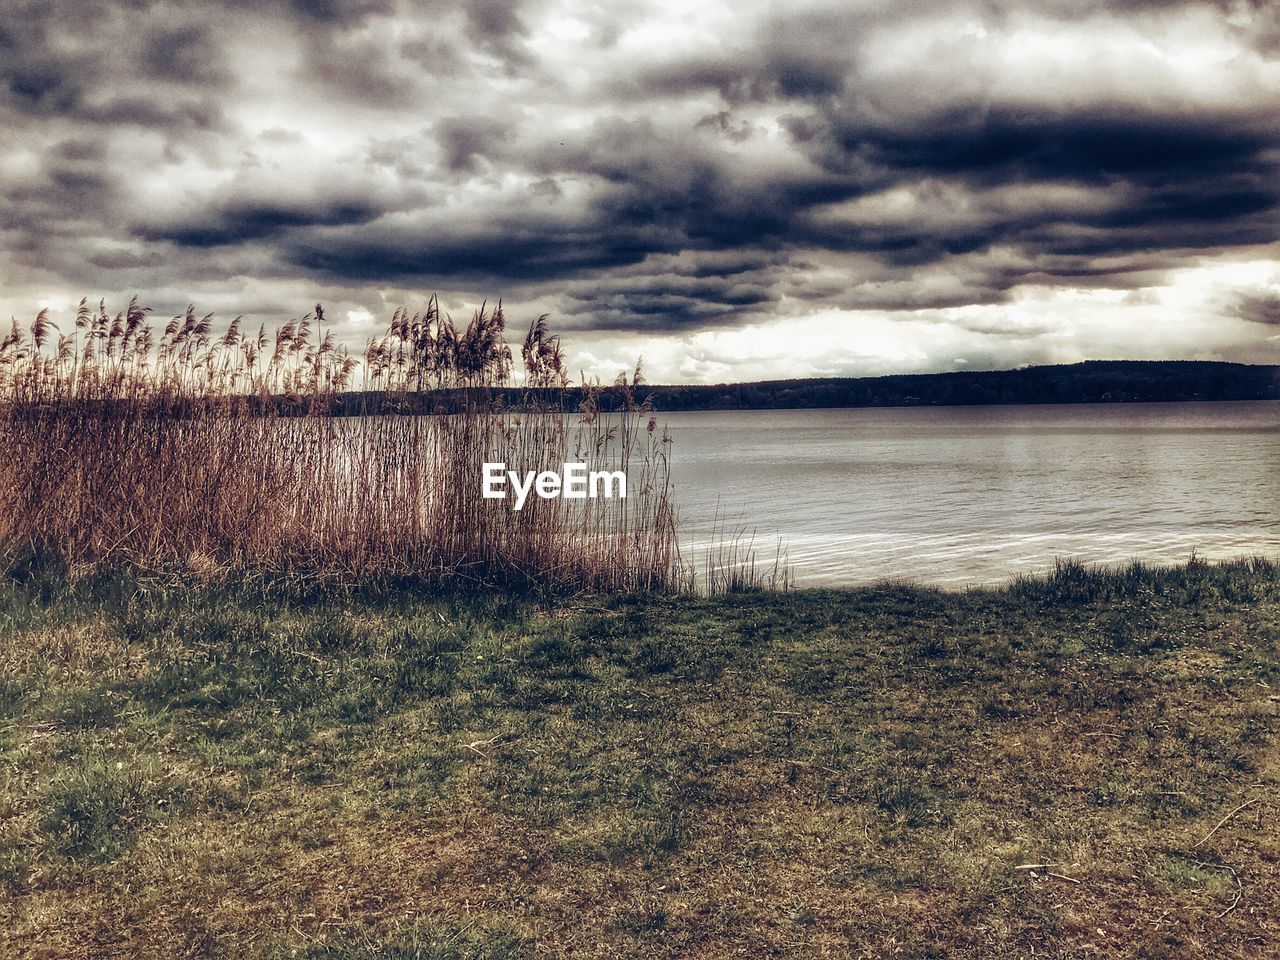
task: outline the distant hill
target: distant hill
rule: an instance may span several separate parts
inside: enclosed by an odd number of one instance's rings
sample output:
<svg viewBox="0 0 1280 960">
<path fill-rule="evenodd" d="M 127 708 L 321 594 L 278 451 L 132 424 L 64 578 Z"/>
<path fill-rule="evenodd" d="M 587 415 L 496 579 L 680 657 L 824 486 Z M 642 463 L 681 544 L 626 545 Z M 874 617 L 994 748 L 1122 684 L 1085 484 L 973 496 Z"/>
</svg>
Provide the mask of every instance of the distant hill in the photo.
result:
<svg viewBox="0 0 1280 960">
<path fill-rule="evenodd" d="M 1259 400 L 1280 399 L 1280 366 L 1200 361 L 1089 361 L 1072 364 L 1032 366 L 1015 370 L 892 375 L 875 377 L 798 379 L 715 385 L 647 385 L 636 391 L 640 397 L 652 397 L 657 410 L 670 411 L 1018 404 Z M 456 407 L 458 394 L 390 395 L 354 392 L 337 397 L 334 412 L 340 416 L 364 409 L 406 413 L 445 411 Z M 560 402 L 564 409 L 576 409 L 584 396 L 580 388 L 548 392 L 541 398 L 546 402 Z M 526 393 L 517 389 L 500 391 L 507 406 L 518 407 Z M 606 389 L 601 399 L 602 408 L 613 409 L 621 402 L 618 390 Z"/>
<path fill-rule="evenodd" d="M 659 386 L 649 388 L 661 410 L 754 409 L 944 405 L 1141 402 L 1280 399 L 1280 366 L 1198 361 L 1088 361 L 1074 364 L 1032 366 L 1015 370 L 892 375 L 875 377 L 802 379 L 708 386 Z"/>
</svg>

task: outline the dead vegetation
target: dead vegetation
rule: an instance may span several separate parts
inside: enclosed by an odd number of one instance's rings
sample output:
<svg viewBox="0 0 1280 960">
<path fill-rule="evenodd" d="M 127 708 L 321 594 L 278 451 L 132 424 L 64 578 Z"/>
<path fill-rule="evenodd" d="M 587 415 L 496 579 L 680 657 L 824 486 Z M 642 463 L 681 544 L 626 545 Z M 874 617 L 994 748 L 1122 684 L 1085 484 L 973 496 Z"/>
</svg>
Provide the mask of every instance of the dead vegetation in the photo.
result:
<svg viewBox="0 0 1280 960">
<path fill-rule="evenodd" d="M 126 563 L 204 576 L 233 570 L 312 578 L 348 585 L 376 580 L 607 590 L 682 590 L 692 582 L 678 551 L 669 470 L 669 442 L 640 393 L 641 375 L 618 377 L 622 409 L 603 413 L 591 388 L 575 416 L 537 407 L 518 414 L 503 409 L 499 392 L 513 381 L 502 306 L 480 308 L 465 327 L 456 327 L 432 299 L 422 314 L 397 310 L 385 336 L 372 340 L 359 360 L 340 348 L 322 308 L 273 330 L 245 331 L 238 319 L 215 335 L 213 318 L 190 308 L 155 336 L 148 311 L 135 299 L 116 316 L 83 302 L 65 333 L 44 310 L 27 329 L 16 325 L 0 344 L 0 544 L 11 567 L 54 559 L 76 570 Z M 628 499 L 532 500 L 522 511 L 480 496 L 481 464 L 500 460 L 527 470 L 558 469 L 565 460 L 629 474 Z M 329 416 L 332 401 L 358 377 L 364 387 L 390 398 L 448 392 L 458 412 L 432 416 Z M 560 346 L 543 317 L 532 322 L 520 352 L 524 387 L 542 391 L 568 388 Z"/>
</svg>

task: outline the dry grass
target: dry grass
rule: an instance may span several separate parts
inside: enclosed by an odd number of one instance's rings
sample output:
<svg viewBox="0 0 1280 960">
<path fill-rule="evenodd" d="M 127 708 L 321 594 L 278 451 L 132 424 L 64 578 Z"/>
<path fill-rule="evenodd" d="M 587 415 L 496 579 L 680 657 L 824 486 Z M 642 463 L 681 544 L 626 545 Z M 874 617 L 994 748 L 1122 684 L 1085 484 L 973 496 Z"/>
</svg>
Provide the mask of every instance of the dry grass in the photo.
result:
<svg viewBox="0 0 1280 960">
<path fill-rule="evenodd" d="M 1280 847 L 1275 800 L 1280 779 L 1280 576 L 1261 562 L 1108 573 L 1068 568 L 1009 589 L 950 593 L 898 586 L 845 591 L 591 598 L 547 609 L 509 595 L 459 601 L 405 591 L 338 597 L 215 583 L 184 585 L 149 576 L 37 577 L 0 589 L 0 957 L 335 959 L 848 957 L 1271 958 L 1280 944 Z M 85 643 L 86 657 L 32 658 L 28 650 L 65 651 Z"/>
<path fill-rule="evenodd" d="M 115 317 L 82 303 L 71 332 L 62 334 L 44 311 L 27 330 L 15 326 L 0 346 L 0 544 L 12 566 L 52 558 L 77 570 L 122 562 L 207 575 L 229 570 L 248 570 L 352 584 L 376 579 L 612 590 L 672 590 L 691 585 L 678 551 L 669 472 L 669 439 L 636 391 L 642 379 L 619 377 L 623 409 L 605 414 L 591 388 L 575 417 L 546 406 L 517 414 L 502 408 L 498 393 L 512 381 L 503 310 L 482 308 L 460 329 L 432 301 L 422 315 L 397 311 L 385 336 L 370 342 L 361 363 L 336 346 L 321 309 L 274 331 L 244 332 L 238 320 L 214 336 L 212 318 L 188 309 L 154 338 L 147 311 L 135 301 Z M 481 499 L 481 464 L 499 460 L 521 470 L 557 469 L 566 461 L 628 473 L 628 499 L 545 500 L 534 497 L 517 513 L 508 501 Z M 429 416 L 328 416 L 333 400 L 357 375 L 393 409 L 395 397 L 446 392 L 456 413 Z M 569 387 L 558 343 L 541 317 L 531 325 L 521 351 L 525 385 L 540 398 Z"/>
</svg>

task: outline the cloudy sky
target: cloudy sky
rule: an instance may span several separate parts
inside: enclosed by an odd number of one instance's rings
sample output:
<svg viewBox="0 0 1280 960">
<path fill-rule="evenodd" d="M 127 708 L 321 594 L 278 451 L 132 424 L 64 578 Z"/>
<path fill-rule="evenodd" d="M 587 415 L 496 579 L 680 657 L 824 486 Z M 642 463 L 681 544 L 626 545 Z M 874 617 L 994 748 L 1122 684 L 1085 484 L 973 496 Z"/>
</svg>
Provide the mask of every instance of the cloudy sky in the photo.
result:
<svg viewBox="0 0 1280 960">
<path fill-rule="evenodd" d="M 343 0 L 4 0 L 0 12 L 0 310 L 26 319 L 42 306 L 69 312 L 84 294 L 118 308 L 135 291 L 163 317 L 186 306 L 270 322 L 299 315 L 319 298 L 345 341 L 358 349 L 398 305 L 420 306 L 432 290 L 461 319 L 483 298 L 504 298 L 513 327 L 549 312 L 575 368 L 608 378 L 643 354 L 651 382 L 690 382 L 995 367 L 1109 357 L 1280 360 L 1280 5 L 1268 2 L 757 2 Z"/>
</svg>

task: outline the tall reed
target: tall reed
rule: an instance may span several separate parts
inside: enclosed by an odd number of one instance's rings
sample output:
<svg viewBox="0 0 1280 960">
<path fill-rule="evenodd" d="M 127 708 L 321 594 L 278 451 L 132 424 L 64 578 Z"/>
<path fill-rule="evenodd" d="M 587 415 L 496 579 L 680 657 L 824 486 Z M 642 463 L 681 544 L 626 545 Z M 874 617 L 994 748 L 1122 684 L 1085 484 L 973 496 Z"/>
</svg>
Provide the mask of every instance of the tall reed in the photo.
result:
<svg viewBox="0 0 1280 960">
<path fill-rule="evenodd" d="M 28 328 L 16 325 L 0 345 L 0 546 L 13 557 L 53 557 L 78 568 L 121 562 L 164 568 L 300 574 L 342 584 L 405 578 L 431 584 L 477 583 L 605 590 L 666 590 L 688 588 L 692 580 L 678 550 L 670 473 L 670 439 L 639 394 L 641 373 L 618 379 L 623 408 L 604 413 L 593 386 L 575 414 L 566 415 L 548 396 L 569 387 L 560 345 L 542 316 L 531 324 L 520 352 L 529 401 L 512 410 L 501 403 L 514 366 L 502 306 L 480 308 L 465 327 L 457 327 L 432 298 L 421 314 L 397 309 L 386 332 L 356 359 L 339 346 L 321 308 L 274 330 L 245 331 L 239 318 L 215 335 L 212 317 L 189 309 L 154 335 L 149 313 L 135 299 L 118 315 L 82 301 L 71 329 L 63 333 L 44 310 Z M 566 461 L 628 473 L 627 499 L 530 499 L 519 512 L 507 501 L 481 498 L 481 464 L 498 460 L 519 471 L 557 469 Z M 334 398 L 357 380 L 380 397 L 379 409 L 341 418 L 331 416 Z M 397 396 L 413 411 L 434 393 L 450 395 L 449 414 L 396 415 Z"/>
</svg>

